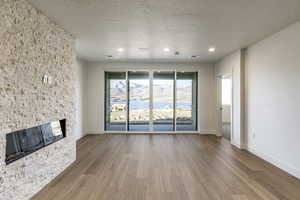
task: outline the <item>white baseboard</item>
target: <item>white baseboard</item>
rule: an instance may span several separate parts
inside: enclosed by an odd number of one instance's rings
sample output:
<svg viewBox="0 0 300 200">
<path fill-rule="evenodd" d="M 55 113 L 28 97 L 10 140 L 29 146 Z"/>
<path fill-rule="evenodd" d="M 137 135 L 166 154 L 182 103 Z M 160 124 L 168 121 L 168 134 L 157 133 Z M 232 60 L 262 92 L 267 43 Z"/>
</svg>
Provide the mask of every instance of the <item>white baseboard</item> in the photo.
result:
<svg viewBox="0 0 300 200">
<path fill-rule="evenodd" d="M 86 131 L 86 135 L 90 135 L 99 134 L 105 134 L 105 132 L 103 131 Z"/>
<path fill-rule="evenodd" d="M 284 171 L 297 178 L 300 179 L 300 169 L 298 169 L 294 167 L 289 164 L 283 162 L 279 160 L 272 156 L 267 155 L 261 152 L 259 152 L 253 149 L 248 147 L 247 150 L 252 153 L 268 162 L 283 170 Z"/>
<path fill-rule="evenodd" d="M 243 143 L 240 144 L 240 149 L 243 150 L 247 150 L 247 145 Z"/>
<path fill-rule="evenodd" d="M 231 124 L 231 121 L 222 121 L 223 124 Z"/>
<path fill-rule="evenodd" d="M 231 144 L 239 149 L 241 149 L 241 145 L 235 142 L 236 141 L 231 141 Z"/>
<path fill-rule="evenodd" d="M 201 130 L 200 129 L 199 134 L 204 135 L 217 135 L 217 131 L 215 130 Z"/>
</svg>

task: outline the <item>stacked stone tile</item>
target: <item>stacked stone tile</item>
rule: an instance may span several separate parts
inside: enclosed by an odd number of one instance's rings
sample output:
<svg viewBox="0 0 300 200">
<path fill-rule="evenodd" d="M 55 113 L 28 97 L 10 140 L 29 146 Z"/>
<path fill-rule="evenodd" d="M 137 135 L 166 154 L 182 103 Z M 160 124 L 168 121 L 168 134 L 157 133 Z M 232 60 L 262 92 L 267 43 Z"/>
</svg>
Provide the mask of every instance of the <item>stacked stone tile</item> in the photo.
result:
<svg viewBox="0 0 300 200">
<path fill-rule="evenodd" d="M 25 0 L 0 0 L 0 200 L 18 200 L 29 199 L 74 161 L 76 156 L 75 141 L 72 135 L 75 116 L 75 92 L 74 75 L 75 45 L 73 36 L 68 33 L 50 20 L 44 15 Z M 36 152 L 9 165 L 5 165 L 5 137 L 7 133 L 14 131 L 31 127 L 64 118 L 67 118 L 67 137 L 62 140 Z M 44 75 L 52 76 L 52 85 L 43 84 L 42 80 Z"/>
</svg>

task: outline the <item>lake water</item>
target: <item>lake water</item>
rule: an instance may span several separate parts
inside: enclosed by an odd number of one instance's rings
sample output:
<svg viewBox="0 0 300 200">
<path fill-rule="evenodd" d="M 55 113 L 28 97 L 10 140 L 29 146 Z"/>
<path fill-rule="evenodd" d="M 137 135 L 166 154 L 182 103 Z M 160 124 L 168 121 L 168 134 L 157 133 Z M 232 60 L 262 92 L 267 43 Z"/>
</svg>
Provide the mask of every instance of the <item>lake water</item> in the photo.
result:
<svg viewBox="0 0 300 200">
<path fill-rule="evenodd" d="M 130 101 L 130 106 L 129 104 L 130 109 L 136 110 L 141 109 L 149 109 L 150 102 L 148 101 Z M 154 102 L 154 109 L 161 109 L 171 107 L 173 107 L 173 103 L 171 102 Z M 191 103 L 177 103 L 176 105 L 179 107 L 191 107 Z M 125 102 L 112 102 L 112 105 L 117 104 L 125 104 Z"/>
</svg>

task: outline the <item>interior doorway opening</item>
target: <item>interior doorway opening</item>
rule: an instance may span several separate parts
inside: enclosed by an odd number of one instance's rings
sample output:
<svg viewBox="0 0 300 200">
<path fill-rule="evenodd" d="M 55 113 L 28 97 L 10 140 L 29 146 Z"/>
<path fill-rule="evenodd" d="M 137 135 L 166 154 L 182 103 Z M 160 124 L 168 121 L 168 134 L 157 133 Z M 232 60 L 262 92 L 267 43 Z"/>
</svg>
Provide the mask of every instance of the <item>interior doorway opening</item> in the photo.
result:
<svg viewBox="0 0 300 200">
<path fill-rule="evenodd" d="M 232 137 L 232 81 L 231 76 L 222 76 L 221 81 L 221 126 L 221 130 L 222 136 L 230 141 L 231 141 Z"/>
</svg>

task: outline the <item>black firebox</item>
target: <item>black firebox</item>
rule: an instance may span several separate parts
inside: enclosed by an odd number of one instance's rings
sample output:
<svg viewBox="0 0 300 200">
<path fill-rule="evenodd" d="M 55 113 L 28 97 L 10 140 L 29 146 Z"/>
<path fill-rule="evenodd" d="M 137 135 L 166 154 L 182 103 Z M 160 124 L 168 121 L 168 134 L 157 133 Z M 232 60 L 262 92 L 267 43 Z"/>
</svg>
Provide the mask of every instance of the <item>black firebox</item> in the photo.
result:
<svg viewBox="0 0 300 200">
<path fill-rule="evenodd" d="M 66 136 L 66 121 L 64 118 L 63 120 L 55 121 L 35 127 L 14 132 L 10 133 L 6 135 L 6 159 L 5 161 L 7 165 L 25 156 L 38 150 L 59 140 Z"/>
</svg>

